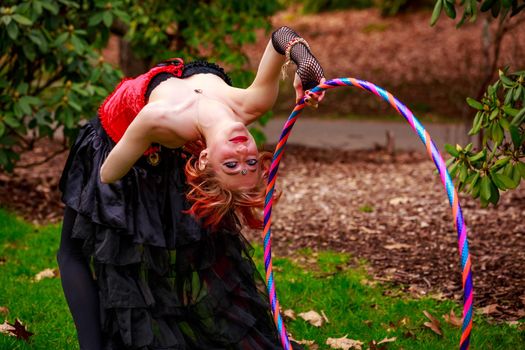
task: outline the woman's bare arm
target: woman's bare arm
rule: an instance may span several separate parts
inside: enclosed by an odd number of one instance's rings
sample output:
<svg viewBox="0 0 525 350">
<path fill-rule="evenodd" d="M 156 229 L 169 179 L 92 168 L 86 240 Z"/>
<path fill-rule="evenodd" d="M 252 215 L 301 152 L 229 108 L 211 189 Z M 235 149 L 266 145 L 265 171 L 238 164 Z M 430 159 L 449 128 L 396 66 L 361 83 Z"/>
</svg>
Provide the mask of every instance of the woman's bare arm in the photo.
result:
<svg viewBox="0 0 525 350">
<path fill-rule="evenodd" d="M 100 172 L 100 178 L 102 183 L 112 183 L 122 178 L 132 167 L 138 159 L 139 159 L 154 140 L 154 132 L 155 126 L 162 117 L 160 114 L 162 110 L 156 106 L 156 102 L 145 106 L 130 124 L 120 140 L 111 151 L 101 167 Z"/>
<path fill-rule="evenodd" d="M 254 121 L 265 112 L 272 108 L 277 98 L 279 89 L 279 81 L 281 68 L 285 61 L 285 57 L 274 50 L 270 39 L 267 45 L 259 64 L 255 79 L 247 89 L 243 90 L 237 90 L 239 94 L 238 98 L 241 102 L 242 115 L 246 115 L 248 120 L 244 121 L 248 124 Z"/>
<path fill-rule="evenodd" d="M 304 89 L 310 89 L 325 80 L 323 70 L 319 63 L 311 51 L 306 41 L 292 29 L 288 27 L 281 27 L 272 33 L 272 38 L 267 45 L 258 68 L 255 80 L 250 87 L 245 90 L 241 90 L 240 97 L 241 114 L 245 119 L 246 124 L 254 121 L 273 106 L 278 95 L 279 79 L 281 68 L 285 61 L 285 54 L 289 54 L 290 60 L 294 62 L 297 68 L 294 84 L 296 92 L 296 101 L 304 95 Z M 312 101 L 314 106 L 324 98 L 324 92 L 320 95 L 309 95 L 305 98 Z M 235 90 L 237 94 L 239 90 Z"/>
</svg>

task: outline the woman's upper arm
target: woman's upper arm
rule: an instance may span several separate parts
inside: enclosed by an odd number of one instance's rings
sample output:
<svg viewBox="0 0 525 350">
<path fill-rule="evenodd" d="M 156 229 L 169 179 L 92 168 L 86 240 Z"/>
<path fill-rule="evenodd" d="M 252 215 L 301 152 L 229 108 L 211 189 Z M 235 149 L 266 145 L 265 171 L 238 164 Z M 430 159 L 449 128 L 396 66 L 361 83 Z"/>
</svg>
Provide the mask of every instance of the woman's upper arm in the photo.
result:
<svg viewBox="0 0 525 350">
<path fill-rule="evenodd" d="M 108 155 L 101 168 L 100 173 L 100 178 L 103 183 L 112 183 L 122 178 L 132 167 L 135 163 L 143 154 L 150 145 L 152 141 L 151 140 L 152 119 L 156 118 L 156 112 L 146 105 L 130 124 L 122 137 Z"/>
<path fill-rule="evenodd" d="M 278 94 L 281 68 L 284 63 L 284 57 L 275 51 L 270 40 L 266 48 L 259 64 L 255 79 L 251 85 L 240 93 L 242 96 L 242 108 L 244 113 L 256 117 L 271 109 L 274 104 Z"/>
</svg>

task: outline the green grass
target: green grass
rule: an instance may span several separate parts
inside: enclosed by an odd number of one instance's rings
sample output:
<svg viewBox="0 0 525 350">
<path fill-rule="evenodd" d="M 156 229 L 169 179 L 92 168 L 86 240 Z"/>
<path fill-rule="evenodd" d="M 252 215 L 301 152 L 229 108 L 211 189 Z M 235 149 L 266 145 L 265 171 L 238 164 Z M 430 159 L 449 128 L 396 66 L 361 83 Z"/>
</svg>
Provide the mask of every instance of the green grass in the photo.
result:
<svg viewBox="0 0 525 350">
<path fill-rule="evenodd" d="M 43 227 L 38 227 L 27 224 L 0 209 L 0 256 L 6 261 L 0 265 L 0 306 L 6 306 L 9 310 L 7 317 L 8 322 L 14 323 L 16 318 L 20 319 L 30 332 L 34 333 L 29 343 L 0 334 L 0 349 L 78 349 L 73 321 L 63 295 L 59 278 L 45 279 L 34 283 L 34 276 L 39 272 L 47 268 L 57 268 L 56 257 L 56 252 L 59 242 L 60 227 L 56 225 Z"/>
<path fill-rule="evenodd" d="M 364 344 L 363 349 L 368 349 L 369 342 L 395 337 L 397 341 L 387 344 L 389 349 L 450 349 L 459 348 L 460 330 L 446 323 L 442 317 L 452 309 L 461 318 L 461 306 L 452 301 L 439 301 L 429 297 L 416 299 L 405 294 L 397 287 L 376 283 L 365 273 L 365 264 L 360 268 L 347 268 L 350 257 L 341 253 L 325 252 L 317 254 L 305 250 L 299 255 L 298 262 L 305 259 L 316 260 L 315 264 L 296 264 L 288 259 L 274 259 L 274 269 L 276 269 L 276 282 L 282 309 L 292 309 L 297 313 L 314 310 L 320 313 L 323 309 L 330 322 L 318 328 L 310 325 L 299 319 L 293 321 L 287 320 L 286 324 L 289 332 L 297 339 L 315 340 L 320 349 L 330 349 L 324 343 L 328 337 L 337 338 L 347 335 L 350 339 L 361 340 Z M 506 324 L 489 324 L 488 320 L 475 315 L 473 334 L 471 339 L 472 349 L 525 349 L 525 331 L 514 328 Z M 444 336 L 439 336 L 423 325 L 428 320 L 423 313 L 424 309 L 440 321 Z M 262 252 L 257 249 L 257 260 L 260 261 Z"/>
<path fill-rule="evenodd" d="M 320 349 L 329 349 L 325 342 L 328 337 L 336 338 L 344 336 L 364 342 L 363 349 L 368 349 L 369 341 L 395 337 L 396 341 L 388 344 L 387 349 L 458 349 L 460 331 L 444 322 L 442 316 L 452 309 L 459 315 L 461 306 L 451 301 L 439 301 L 429 298 L 415 299 L 405 294 L 397 287 L 372 282 L 365 272 L 365 265 L 349 268 L 350 256 L 331 252 L 313 253 L 306 250 L 289 259 L 274 258 L 278 292 L 283 309 L 291 309 L 298 313 L 313 310 L 319 312 L 324 311 L 330 322 L 318 328 L 310 325 L 299 318 L 294 321 L 286 319 L 286 324 L 295 339 L 314 340 Z M 12 324 L 17 317 L 34 333 L 29 343 L 0 334 L 0 349 L 78 349 L 73 322 L 64 299 L 59 278 L 54 278 L 33 282 L 34 275 L 46 268 L 56 268 L 55 256 L 59 241 L 60 226 L 37 227 L 27 224 L 0 209 L 0 294 L 0 305 L 10 309 L 6 319 Z M 472 349 L 525 349 L 525 331 L 505 324 L 491 324 L 484 318 L 476 315 L 473 330 Z M 427 321 L 422 310 L 426 310 L 441 321 L 443 336 L 438 336 L 422 324 Z M 262 270 L 262 248 L 256 247 L 255 256 L 258 266 Z"/>
<path fill-rule="evenodd" d="M 368 204 L 364 204 L 363 206 L 359 207 L 359 211 L 366 213 L 370 213 L 374 211 L 374 209 L 372 205 Z"/>
</svg>

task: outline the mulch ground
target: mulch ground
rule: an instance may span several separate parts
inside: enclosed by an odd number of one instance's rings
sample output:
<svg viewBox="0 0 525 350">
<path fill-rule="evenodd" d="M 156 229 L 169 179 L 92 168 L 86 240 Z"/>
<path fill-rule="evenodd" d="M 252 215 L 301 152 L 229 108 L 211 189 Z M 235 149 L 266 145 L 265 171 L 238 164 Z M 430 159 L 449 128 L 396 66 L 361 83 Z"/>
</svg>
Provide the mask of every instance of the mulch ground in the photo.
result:
<svg viewBox="0 0 525 350">
<path fill-rule="evenodd" d="M 313 149 L 293 145 L 288 147 L 280 169 L 278 184 L 283 193 L 273 212 L 273 250 L 275 255 L 293 255 L 298 249 L 329 250 L 351 253 L 356 263 L 362 259 L 368 261 L 370 274 L 379 280 L 395 283 L 414 295 L 431 295 L 438 298 L 461 299 L 461 277 L 456 235 L 447 198 L 432 163 L 421 153 L 398 153 L 392 156 L 380 151 L 357 152 Z M 521 185 L 517 190 L 503 194 L 497 207 L 481 208 L 477 202 L 464 195 L 459 195 L 468 229 L 472 258 L 475 294 L 475 304 L 481 311 L 497 320 L 512 321 L 525 317 L 525 205 L 525 187 Z M 38 224 L 60 221 L 63 209 L 58 188 L 58 180 L 66 158 L 66 152 L 44 164 L 34 167 L 17 169 L 14 175 L 0 173 L 0 205 L 17 213 L 29 221 Z M 23 156 L 22 164 L 43 158 L 58 146 L 43 142 L 32 152 Z M 255 243 L 260 243 L 260 232 L 247 231 L 246 235 Z"/>
</svg>

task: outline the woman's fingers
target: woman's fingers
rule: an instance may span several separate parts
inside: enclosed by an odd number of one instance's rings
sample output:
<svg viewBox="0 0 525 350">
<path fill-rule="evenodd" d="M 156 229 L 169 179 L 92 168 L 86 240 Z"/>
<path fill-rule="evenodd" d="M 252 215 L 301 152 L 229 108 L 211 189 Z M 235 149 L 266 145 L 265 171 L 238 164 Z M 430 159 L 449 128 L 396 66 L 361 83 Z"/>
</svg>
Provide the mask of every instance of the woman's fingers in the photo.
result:
<svg viewBox="0 0 525 350">
<path fill-rule="evenodd" d="M 325 91 L 318 94 L 313 93 L 309 90 L 304 91 L 300 77 L 296 73 L 293 84 L 296 92 L 296 104 L 304 97 L 305 103 L 312 107 L 317 108 L 319 102 L 323 100 L 325 95 Z M 325 83 L 326 79 L 322 77 L 319 84 Z"/>
<path fill-rule="evenodd" d="M 305 103 L 315 108 L 319 107 L 318 106 L 318 103 L 322 101 L 324 99 L 325 91 L 322 92 L 318 94 L 317 93 L 313 93 L 309 90 L 308 89 L 305 93 Z M 321 78 L 319 85 L 325 82 L 326 80 L 325 78 Z"/>
</svg>

